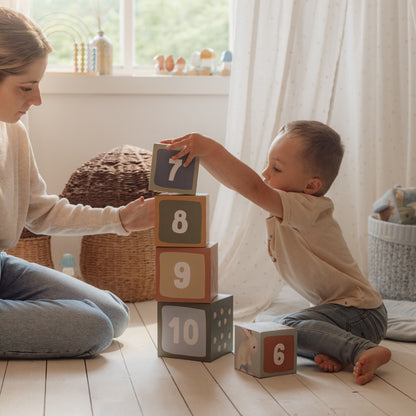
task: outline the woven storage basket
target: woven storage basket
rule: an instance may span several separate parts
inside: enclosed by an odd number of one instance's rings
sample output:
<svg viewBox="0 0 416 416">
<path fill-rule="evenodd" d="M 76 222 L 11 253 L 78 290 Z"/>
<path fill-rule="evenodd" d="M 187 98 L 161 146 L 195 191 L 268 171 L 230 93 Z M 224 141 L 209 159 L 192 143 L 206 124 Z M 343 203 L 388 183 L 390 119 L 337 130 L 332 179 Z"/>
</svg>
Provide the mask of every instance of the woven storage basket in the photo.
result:
<svg viewBox="0 0 416 416">
<path fill-rule="evenodd" d="M 405 300 L 416 301 L 416 225 L 403 225 L 379 220 L 373 216 L 370 216 L 368 221 L 369 241 L 369 251 L 368 255 L 369 267 L 369 279 L 372 284 L 381 294 L 383 298 L 388 299 Z"/>
<path fill-rule="evenodd" d="M 84 236 L 81 243 L 80 264 L 81 275 L 86 282 L 102 289 L 109 290 L 117 295 L 123 300 L 132 302 L 153 299 L 155 295 L 155 254 L 154 229 L 131 233 L 129 236 L 120 236 L 113 234 L 107 234 Z M 107 152 L 99 154 L 84 164 L 72 174 L 61 196 L 66 197 L 73 204 L 87 204 L 93 207 L 122 206 L 141 196 L 152 197 L 155 193 L 148 190 L 152 156 L 151 152 L 134 146 L 124 145 Z"/>
<path fill-rule="evenodd" d="M 24 228 L 17 245 L 10 249 L 6 250 L 7 254 L 51 268 L 54 268 L 51 252 L 51 236 L 33 234 L 28 229 Z"/>
</svg>

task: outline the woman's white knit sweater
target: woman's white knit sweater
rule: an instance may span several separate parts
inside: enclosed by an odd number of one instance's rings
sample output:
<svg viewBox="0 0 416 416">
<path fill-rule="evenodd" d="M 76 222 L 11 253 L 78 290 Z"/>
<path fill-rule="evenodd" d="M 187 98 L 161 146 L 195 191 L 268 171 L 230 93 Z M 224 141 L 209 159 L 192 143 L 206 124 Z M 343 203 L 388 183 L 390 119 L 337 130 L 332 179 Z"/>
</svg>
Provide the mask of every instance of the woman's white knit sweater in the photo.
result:
<svg viewBox="0 0 416 416">
<path fill-rule="evenodd" d="M 57 195 L 47 195 L 46 185 L 38 170 L 31 145 L 25 128 L 21 122 L 11 124 L 0 122 L 0 250 L 11 248 L 17 244 L 24 226 L 33 233 L 51 235 L 79 235 L 109 233 L 128 235 L 121 224 L 119 216 L 119 208 L 107 207 L 103 209 L 80 205 L 71 205 L 67 199 L 60 199 Z"/>
</svg>

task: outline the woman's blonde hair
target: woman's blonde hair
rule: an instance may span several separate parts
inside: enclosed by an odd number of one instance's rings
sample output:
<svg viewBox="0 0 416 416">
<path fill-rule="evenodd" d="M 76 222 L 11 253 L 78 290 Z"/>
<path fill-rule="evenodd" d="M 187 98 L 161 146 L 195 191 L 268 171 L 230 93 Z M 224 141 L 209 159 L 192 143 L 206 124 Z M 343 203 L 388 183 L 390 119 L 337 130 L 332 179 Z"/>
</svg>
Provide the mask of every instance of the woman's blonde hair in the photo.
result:
<svg viewBox="0 0 416 416">
<path fill-rule="evenodd" d="M 23 14 L 8 8 L 0 7 L 0 83 L 9 75 L 18 75 L 24 73 L 28 65 L 52 52 L 52 47 L 43 33 L 40 27 L 32 20 Z"/>
</svg>

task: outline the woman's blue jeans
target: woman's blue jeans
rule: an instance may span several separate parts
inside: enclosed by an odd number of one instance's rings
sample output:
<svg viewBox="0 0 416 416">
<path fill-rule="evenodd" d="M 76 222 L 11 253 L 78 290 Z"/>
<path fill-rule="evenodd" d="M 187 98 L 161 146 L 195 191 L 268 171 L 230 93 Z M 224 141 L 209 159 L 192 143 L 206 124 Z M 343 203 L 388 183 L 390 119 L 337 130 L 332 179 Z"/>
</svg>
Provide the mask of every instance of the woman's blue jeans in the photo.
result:
<svg viewBox="0 0 416 416">
<path fill-rule="evenodd" d="M 334 304 L 324 304 L 277 317 L 272 321 L 296 328 L 298 340 L 298 354 L 310 358 L 322 353 L 332 357 L 344 364 L 355 364 L 358 357 L 362 352 L 378 345 L 385 335 L 387 327 L 387 313 L 383 304 L 377 309 L 362 309 Z"/>
<path fill-rule="evenodd" d="M 122 334 L 129 324 L 129 311 L 126 305 L 112 293 L 101 290 L 60 272 L 0 252 L 0 359 L 41 359 L 71 357 L 82 358 L 94 356 L 109 346 L 113 338 Z"/>
</svg>

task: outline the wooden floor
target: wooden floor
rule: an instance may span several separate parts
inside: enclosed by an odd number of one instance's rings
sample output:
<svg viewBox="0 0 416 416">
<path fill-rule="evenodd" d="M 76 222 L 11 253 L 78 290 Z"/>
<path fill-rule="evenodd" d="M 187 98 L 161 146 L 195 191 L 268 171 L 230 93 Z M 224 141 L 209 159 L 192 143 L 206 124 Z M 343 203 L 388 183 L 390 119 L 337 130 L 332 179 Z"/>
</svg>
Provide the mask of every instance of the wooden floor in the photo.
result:
<svg viewBox="0 0 416 416">
<path fill-rule="evenodd" d="M 218 416 L 239 415 L 304 415 L 308 416 L 339 415 L 365 416 L 378 415 L 416 416 L 416 343 L 382 342 L 393 351 L 392 361 L 378 370 L 377 376 L 372 382 L 364 386 L 357 386 L 349 369 L 336 374 L 323 373 L 310 361 L 298 357 L 298 374 L 259 379 L 234 370 L 233 354 L 228 354 L 210 363 L 173 359 L 162 359 L 157 357 L 156 342 L 157 332 L 155 301 L 130 304 L 131 323 L 129 328 L 107 351 L 97 358 L 88 360 L 18 361 L 0 361 L 0 416 L 63 416 L 104 415 L 117 416 L 140 415 L 214 415 Z"/>
</svg>

